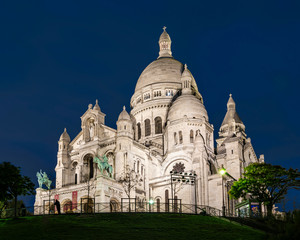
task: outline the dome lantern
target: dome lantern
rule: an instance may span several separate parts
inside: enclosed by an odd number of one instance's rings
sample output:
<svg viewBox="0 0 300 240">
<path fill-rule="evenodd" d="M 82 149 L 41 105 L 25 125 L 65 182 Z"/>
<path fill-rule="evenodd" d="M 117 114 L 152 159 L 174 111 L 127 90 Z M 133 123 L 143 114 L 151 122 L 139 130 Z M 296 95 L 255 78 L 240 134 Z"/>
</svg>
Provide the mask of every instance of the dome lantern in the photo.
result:
<svg viewBox="0 0 300 240">
<path fill-rule="evenodd" d="M 171 46 L 171 39 L 169 35 L 166 31 L 166 27 L 163 27 L 163 31 L 164 30 L 159 39 L 159 45 L 160 49 L 159 56 L 158 58 L 165 57 L 172 57 Z"/>
<path fill-rule="evenodd" d="M 184 65 L 184 70 L 181 77 L 182 85 L 182 94 L 192 94 L 191 83 L 192 79 L 191 74 L 187 67 L 187 64 Z"/>
<path fill-rule="evenodd" d="M 67 132 L 66 128 L 64 128 L 64 131 L 61 135 L 59 141 L 63 141 L 69 143 L 70 141 L 70 137 L 68 133 Z"/>
</svg>

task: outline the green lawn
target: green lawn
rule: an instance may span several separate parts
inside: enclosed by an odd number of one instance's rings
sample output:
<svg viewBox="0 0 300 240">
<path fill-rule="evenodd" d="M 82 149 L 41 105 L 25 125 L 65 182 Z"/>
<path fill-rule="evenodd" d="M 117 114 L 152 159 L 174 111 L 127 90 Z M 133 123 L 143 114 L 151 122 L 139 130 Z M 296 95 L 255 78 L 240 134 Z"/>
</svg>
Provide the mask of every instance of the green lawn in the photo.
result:
<svg viewBox="0 0 300 240">
<path fill-rule="evenodd" d="M 236 239 L 247 240 L 254 240 L 265 239 L 265 234 L 259 231 L 253 229 L 228 222 L 217 218 L 206 216 L 167 214 L 119 214 L 76 215 L 66 215 L 26 217 L 15 219 L 0 220 L 0 240 L 13 239 L 32 239 L 47 240 L 70 239 L 74 240 L 79 239 L 102 239 L 126 239 L 130 240 L 141 239 L 149 240 L 180 239 L 188 240 L 195 239 L 199 239 L 203 240 L 207 239 L 238 240 Z"/>
</svg>

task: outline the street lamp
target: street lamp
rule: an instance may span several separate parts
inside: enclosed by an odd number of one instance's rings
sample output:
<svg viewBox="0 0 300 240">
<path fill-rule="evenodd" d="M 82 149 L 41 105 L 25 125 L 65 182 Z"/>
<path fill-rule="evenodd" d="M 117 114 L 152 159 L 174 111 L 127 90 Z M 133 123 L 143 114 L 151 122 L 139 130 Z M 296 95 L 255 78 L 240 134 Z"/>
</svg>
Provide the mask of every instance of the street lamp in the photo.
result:
<svg viewBox="0 0 300 240">
<path fill-rule="evenodd" d="M 222 167 L 219 171 L 219 172 L 222 177 L 222 215 L 224 218 L 225 214 L 225 209 L 224 194 L 224 175 L 226 174 L 226 170 L 223 166 L 222 164 Z"/>
<path fill-rule="evenodd" d="M 197 199 L 196 188 L 197 190 L 196 184 L 196 180 L 197 176 L 195 172 L 189 172 L 191 173 L 186 172 L 182 172 L 170 171 L 171 179 L 171 189 L 172 203 L 172 207 L 173 205 L 174 196 L 173 189 L 173 182 L 176 183 L 176 182 L 178 183 L 182 182 L 183 183 L 194 185 L 195 203 L 195 214 L 197 214 Z"/>
<path fill-rule="evenodd" d="M 222 177 L 222 216 L 225 216 L 225 209 L 226 211 L 224 200 L 225 196 L 224 195 L 224 175 L 228 176 L 232 179 L 234 180 L 232 181 L 237 181 L 234 177 L 229 174 L 223 166 L 222 164 L 221 170 L 220 168 L 219 173 Z"/>
</svg>

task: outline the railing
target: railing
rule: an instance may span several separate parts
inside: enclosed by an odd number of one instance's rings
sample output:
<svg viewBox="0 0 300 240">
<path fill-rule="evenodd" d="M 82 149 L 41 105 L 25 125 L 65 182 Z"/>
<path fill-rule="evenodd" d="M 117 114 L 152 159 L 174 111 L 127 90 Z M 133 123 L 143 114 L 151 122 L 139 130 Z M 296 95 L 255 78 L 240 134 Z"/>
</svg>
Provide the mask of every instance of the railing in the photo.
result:
<svg viewBox="0 0 300 240">
<path fill-rule="evenodd" d="M 191 214 L 195 214 L 215 216 L 222 216 L 222 211 L 218 209 L 209 206 L 205 206 L 199 205 L 195 209 L 195 205 L 191 204 L 169 203 L 156 203 L 152 204 L 146 203 L 131 202 L 129 206 L 129 202 L 121 203 L 114 202 L 94 203 L 90 202 L 89 204 L 87 203 L 70 204 L 72 203 L 65 204 L 60 207 L 61 214 L 85 214 L 108 213 L 130 213 L 128 212 L 137 213 L 168 213 Z M 43 206 L 37 206 L 22 208 L 17 208 L 17 216 L 42 215 L 49 215 L 58 214 L 57 207 L 52 203 L 49 205 L 47 204 Z M 14 208 L 5 209 L 0 216 L 0 218 L 5 218 L 14 217 Z M 195 212 L 197 208 L 197 213 Z"/>
</svg>

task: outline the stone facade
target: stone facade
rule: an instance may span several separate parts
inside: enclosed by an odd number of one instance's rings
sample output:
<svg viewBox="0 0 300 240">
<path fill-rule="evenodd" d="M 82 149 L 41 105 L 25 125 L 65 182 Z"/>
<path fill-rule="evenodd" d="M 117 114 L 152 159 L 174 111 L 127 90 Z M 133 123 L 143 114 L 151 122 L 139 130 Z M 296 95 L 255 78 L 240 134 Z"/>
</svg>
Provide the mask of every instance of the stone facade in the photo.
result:
<svg viewBox="0 0 300 240">
<path fill-rule="evenodd" d="M 246 137 L 244 125 L 236 111 L 236 105 L 231 95 L 227 104 L 227 112 L 220 128 L 216 147 L 214 147 L 214 126 L 210 123 L 202 96 L 198 90 L 196 82 L 193 76 L 186 66 L 173 58 L 171 50 L 171 39 L 165 29 L 159 39 L 160 50 L 158 59 L 149 64 L 139 77 L 134 93 L 131 99 L 131 110 L 129 114 L 124 107 L 118 118 L 116 130 L 105 125 L 105 114 L 102 113 L 97 100 L 95 105 L 90 104 L 81 118 L 81 131 L 72 141 L 65 129 L 58 142 L 58 147 L 56 171 L 56 189 L 49 191 L 41 189 L 37 189 L 35 206 L 41 206 L 51 199 L 59 199 L 62 205 L 71 203 L 78 206 L 71 208 L 78 211 L 82 204 L 90 201 L 94 203 L 105 202 L 119 205 L 122 198 L 128 198 L 123 186 L 119 181 L 129 168 L 140 181 L 130 192 L 130 197 L 137 199 L 138 204 L 152 199 L 157 203 L 166 203 L 172 198 L 181 199 L 182 204 L 195 204 L 195 185 L 197 205 L 205 205 L 221 209 L 223 202 L 222 185 L 231 179 L 226 179 L 222 182 L 222 178 L 217 171 L 223 166 L 236 180 L 242 175 L 244 167 L 253 162 L 264 161 L 263 155 L 258 159 L 251 144 L 250 138 Z M 171 194 L 170 173 L 173 170 L 197 174 L 196 185 L 182 184 L 172 184 L 173 194 Z M 114 169 L 111 177 L 106 170 L 102 175 L 93 157 L 107 155 L 108 162 Z M 234 203 L 227 199 L 226 185 L 224 185 L 224 200 L 227 208 L 233 210 Z"/>
</svg>

